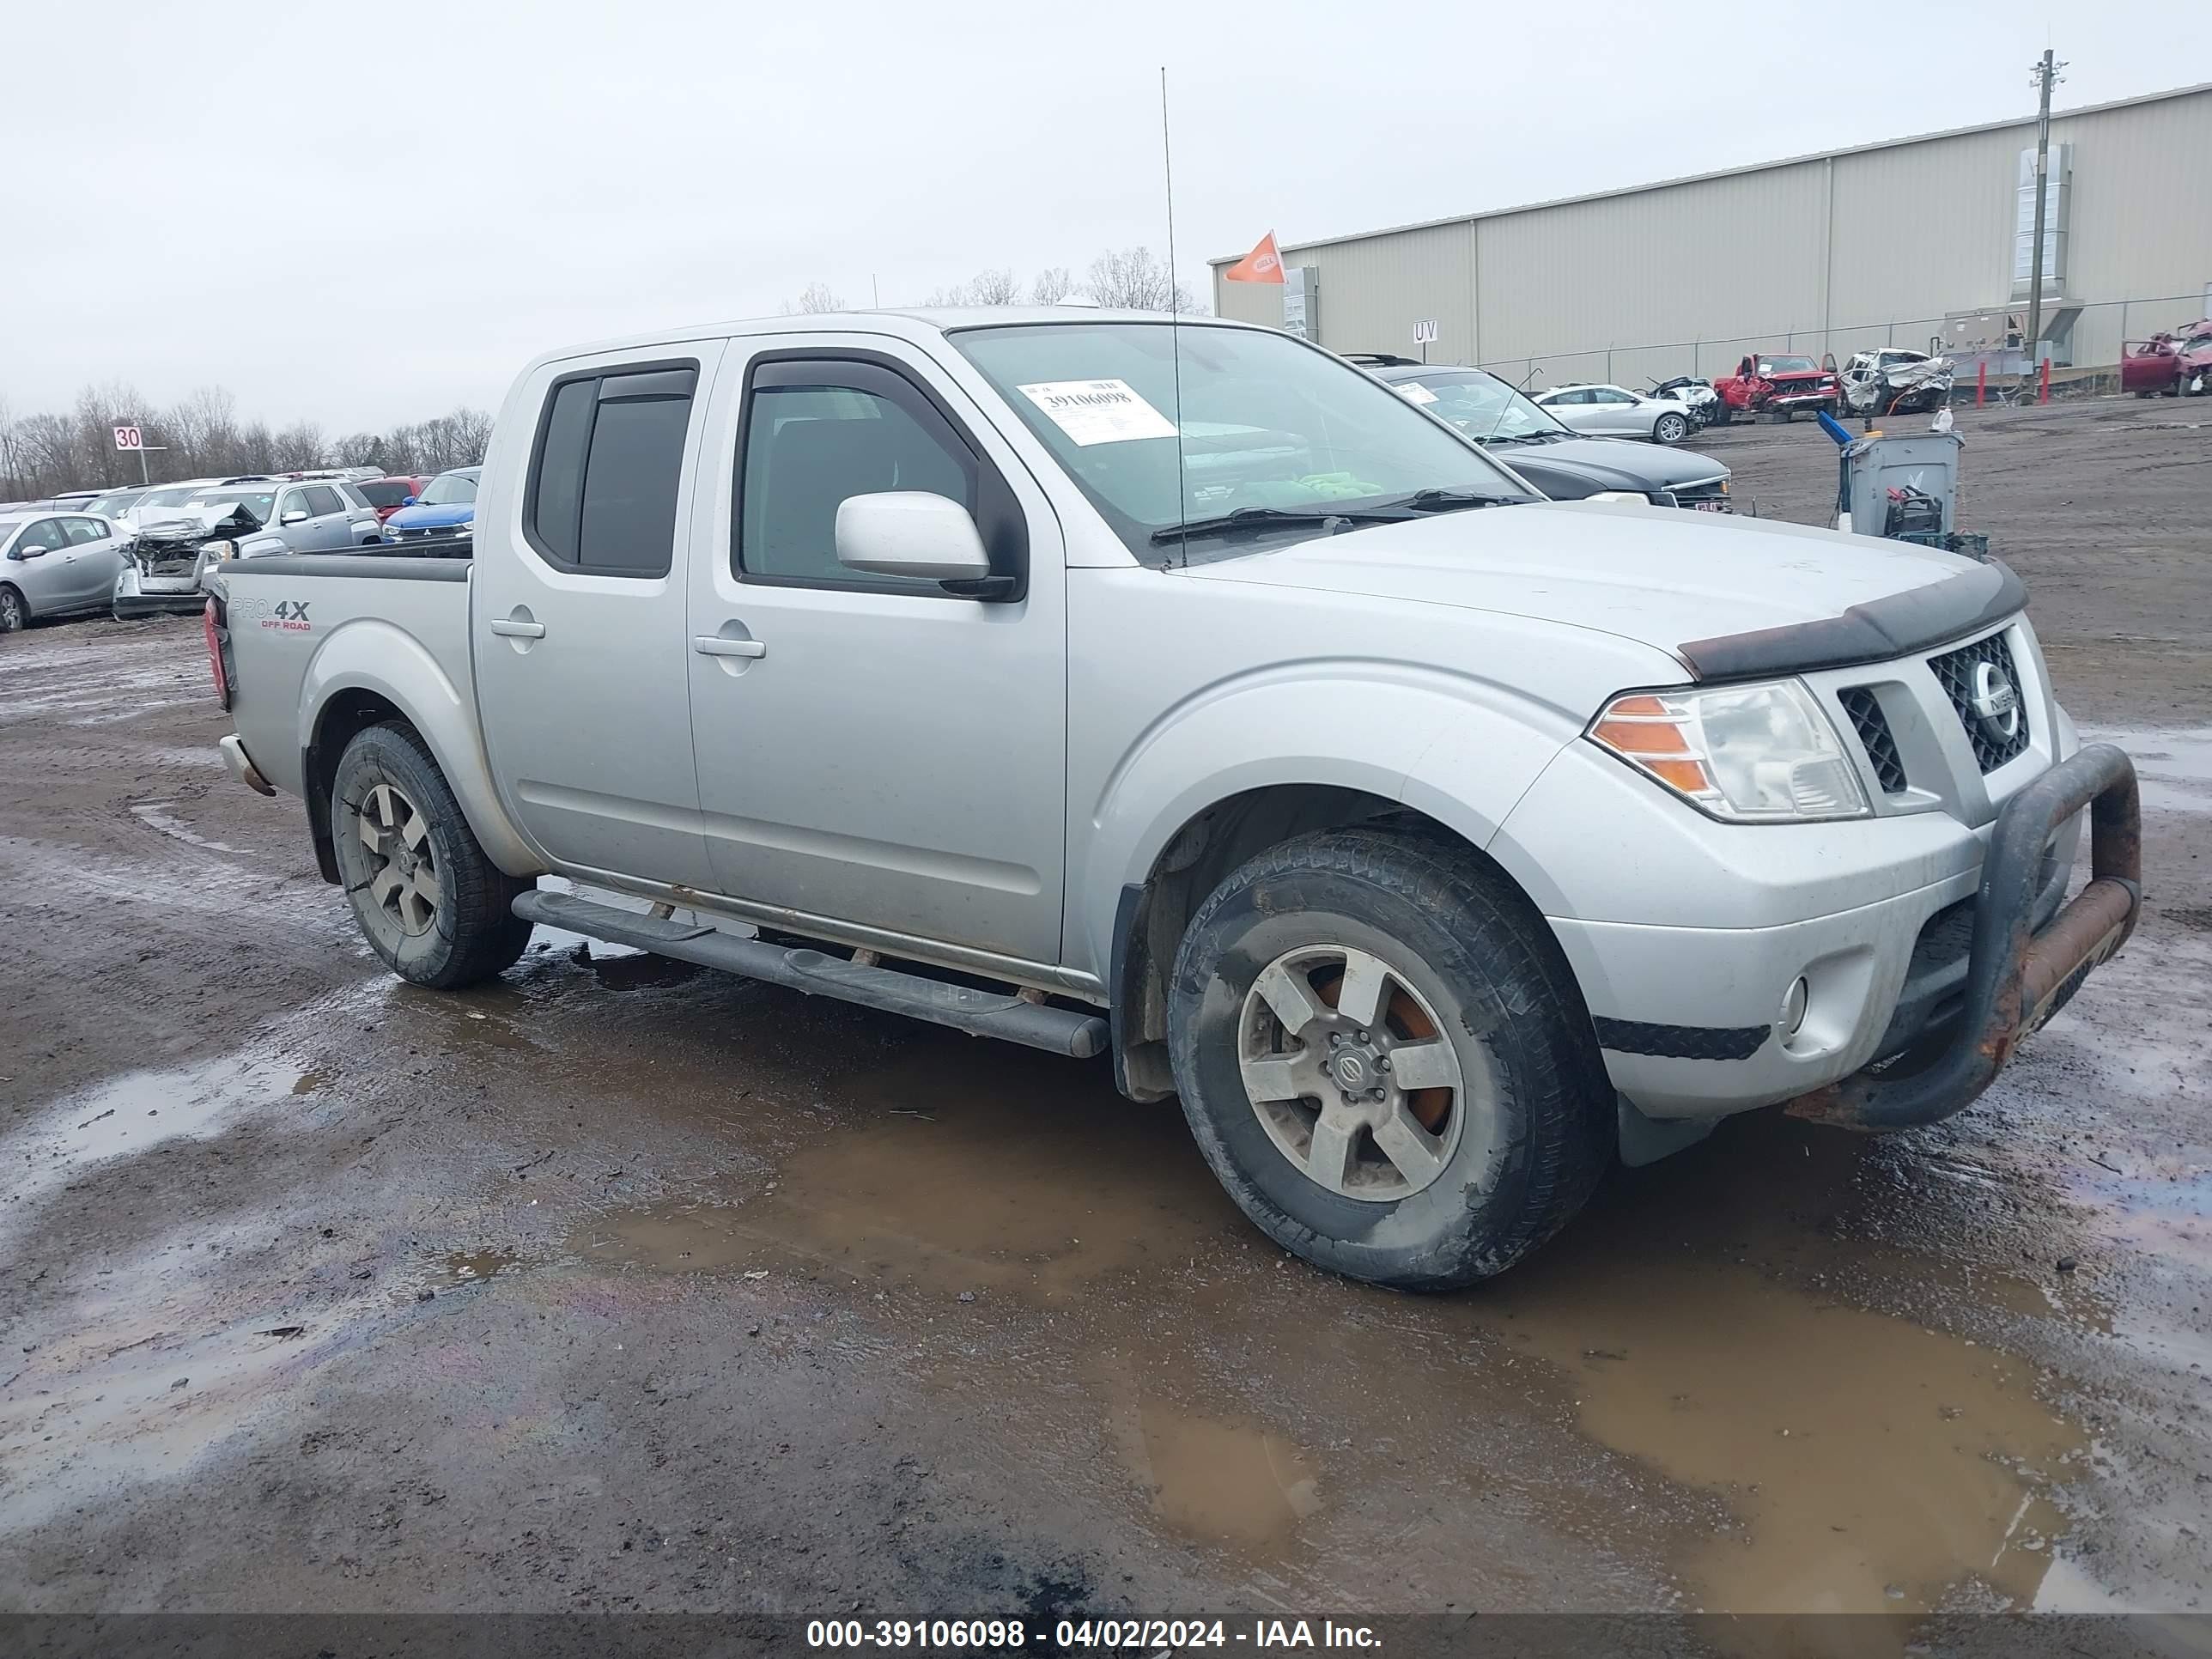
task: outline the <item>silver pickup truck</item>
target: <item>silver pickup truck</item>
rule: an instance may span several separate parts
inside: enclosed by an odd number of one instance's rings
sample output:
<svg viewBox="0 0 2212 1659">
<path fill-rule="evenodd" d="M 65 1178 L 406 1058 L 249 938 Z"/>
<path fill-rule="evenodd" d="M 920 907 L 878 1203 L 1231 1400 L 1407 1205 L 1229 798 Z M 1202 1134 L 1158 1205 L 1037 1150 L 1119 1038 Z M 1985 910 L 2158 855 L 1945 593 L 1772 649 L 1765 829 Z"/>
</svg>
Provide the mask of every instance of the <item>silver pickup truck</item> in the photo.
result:
<svg viewBox="0 0 2212 1659">
<path fill-rule="evenodd" d="M 1813 528 L 1623 504 L 1550 503 L 1450 428 L 1332 355 L 1275 331 L 1091 311 L 811 316 L 681 331 L 545 356 L 522 372 L 500 414 L 466 557 L 279 556 L 221 568 L 207 623 L 235 775 L 304 797 L 321 866 L 393 971 L 423 986 L 461 987 L 511 966 L 537 921 L 1081 1058 L 1105 1053 L 1133 1098 L 1179 1097 L 1201 1152 L 1247 1215 L 1288 1249 L 1350 1275 L 1402 1287 L 1456 1286 L 1504 1269 L 1569 1220 L 1611 1159 L 1658 1157 L 1736 1112 L 1773 1106 L 1860 1129 L 1901 1128 L 1956 1112 L 2133 929 L 2140 899 L 2135 778 L 2120 750 L 2079 745 L 2005 567 Z M 2094 876 L 2066 897 L 2086 817 Z"/>
</svg>

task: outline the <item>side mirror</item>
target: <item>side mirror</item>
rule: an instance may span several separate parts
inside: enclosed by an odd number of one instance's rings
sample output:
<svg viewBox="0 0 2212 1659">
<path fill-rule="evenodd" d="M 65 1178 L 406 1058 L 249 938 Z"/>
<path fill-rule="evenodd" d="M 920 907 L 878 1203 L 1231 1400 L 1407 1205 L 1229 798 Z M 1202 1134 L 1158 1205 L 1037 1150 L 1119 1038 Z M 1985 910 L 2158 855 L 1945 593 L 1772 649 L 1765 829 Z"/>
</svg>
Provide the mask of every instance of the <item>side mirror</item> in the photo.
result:
<svg viewBox="0 0 2212 1659">
<path fill-rule="evenodd" d="M 410 494 L 405 495 L 401 504 L 404 507 L 410 507 L 417 504 L 418 499 L 416 495 Z"/>
<path fill-rule="evenodd" d="M 306 521 L 309 515 L 304 508 L 294 508 L 283 514 L 280 520 L 281 525 L 289 526 Z"/>
<path fill-rule="evenodd" d="M 992 577 L 988 556 L 974 520 L 964 507 L 942 495 L 918 491 L 893 491 L 853 495 L 839 504 L 834 540 L 838 561 L 850 569 L 872 574 L 947 582 L 976 582 Z"/>
<path fill-rule="evenodd" d="M 27 560 L 44 556 L 49 550 L 40 544 L 21 544 L 14 550 L 12 556 L 21 560 Z"/>
</svg>

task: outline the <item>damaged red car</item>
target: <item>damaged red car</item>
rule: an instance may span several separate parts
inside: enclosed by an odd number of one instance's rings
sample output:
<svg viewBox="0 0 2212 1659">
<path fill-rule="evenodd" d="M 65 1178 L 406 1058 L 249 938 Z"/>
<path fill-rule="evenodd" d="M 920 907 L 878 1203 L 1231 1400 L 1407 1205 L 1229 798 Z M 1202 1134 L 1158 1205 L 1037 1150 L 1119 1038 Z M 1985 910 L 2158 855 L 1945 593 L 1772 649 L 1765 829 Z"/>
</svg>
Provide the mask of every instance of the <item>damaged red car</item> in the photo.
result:
<svg viewBox="0 0 2212 1659">
<path fill-rule="evenodd" d="M 1760 353 L 1744 356 L 1734 374 L 1716 378 L 1712 384 L 1721 398 L 1714 423 L 1725 424 L 1736 415 L 1775 413 L 1788 417 L 1802 410 L 1837 413 L 1843 394 L 1832 356 L 1816 362 L 1809 356 Z"/>
<path fill-rule="evenodd" d="M 2175 331 L 2160 332 L 2147 340 L 2124 342 L 2121 366 L 2121 391 L 2146 398 L 2155 394 L 2187 396 L 2200 395 L 2212 390 L 2212 319 L 2203 319 Z"/>
</svg>

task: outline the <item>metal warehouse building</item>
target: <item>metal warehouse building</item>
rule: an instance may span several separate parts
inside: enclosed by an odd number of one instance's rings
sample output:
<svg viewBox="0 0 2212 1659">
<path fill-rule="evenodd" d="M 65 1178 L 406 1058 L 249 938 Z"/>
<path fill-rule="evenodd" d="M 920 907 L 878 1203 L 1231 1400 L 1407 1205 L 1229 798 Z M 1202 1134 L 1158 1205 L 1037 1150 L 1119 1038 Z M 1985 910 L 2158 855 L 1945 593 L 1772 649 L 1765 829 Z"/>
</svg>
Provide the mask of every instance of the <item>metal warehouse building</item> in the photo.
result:
<svg viewBox="0 0 2212 1659">
<path fill-rule="evenodd" d="M 1960 353 L 1996 346 L 2026 324 L 2033 236 L 2035 118 L 2029 117 L 1611 191 L 1282 246 L 1287 286 L 1224 282 L 1231 257 L 1213 261 L 1213 305 L 1221 316 L 1294 327 L 1336 350 L 1418 354 L 1416 325 L 1434 324 L 1430 361 L 1479 363 L 1536 385 L 1724 372 L 1751 349 L 1848 353 L 1885 343 Z M 2123 343 L 2212 313 L 2212 83 L 2052 114 L 2043 333 L 2056 364 L 2115 363 Z"/>
</svg>

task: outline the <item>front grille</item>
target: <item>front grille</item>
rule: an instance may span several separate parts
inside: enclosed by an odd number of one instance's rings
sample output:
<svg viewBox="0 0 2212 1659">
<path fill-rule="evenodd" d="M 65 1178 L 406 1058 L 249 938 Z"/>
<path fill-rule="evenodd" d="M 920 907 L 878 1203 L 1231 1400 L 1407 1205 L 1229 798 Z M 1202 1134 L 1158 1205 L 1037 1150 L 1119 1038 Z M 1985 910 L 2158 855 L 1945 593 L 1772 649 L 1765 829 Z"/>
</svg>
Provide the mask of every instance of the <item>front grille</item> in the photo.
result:
<svg viewBox="0 0 2212 1659">
<path fill-rule="evenodd" d="M 1671 491 L 1678 506 L 1686 507 L 1726 504 L 1728 499 L 1723 478 L 1714 478 L 1700 482 L 1674 486 Z"/>
<path fill-rule="evenodd" d="M 1869 687 L 1851 687 L 1838 693 L 1839 700 L 1865 748 L 1884 793 L 1896 793 L 1907 788 L 1907 777 L 1890 727 L 1875 692 Z"/>
<path fill-rule="evenodd" d="M 1980 770 L 1985 775 L 2020 756 L 2030 741 L 2030 724 L 2025 701 L 2019 698 L 2019 681 L 2006 637 L 2001 633 L 1929 660 L 1929 665 L 1949 700 L 1972 747 Z M 2009 734 L 1989 727 L 1975 709 L 1976 680 L 1984 664 L 1991 665 L 2014 691 L 2018 717 Z"/>
</svg>

